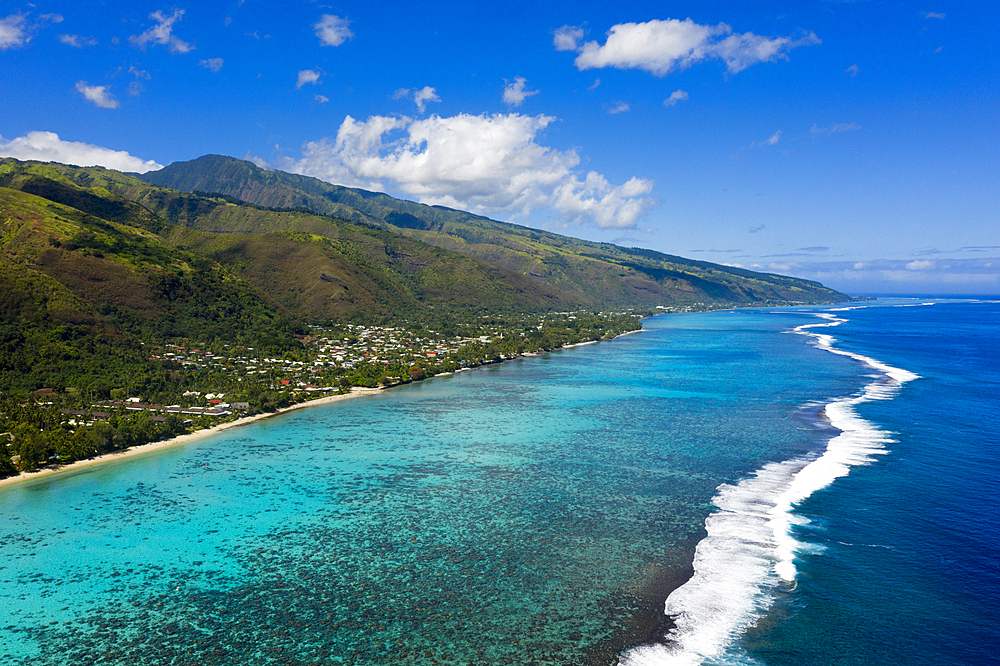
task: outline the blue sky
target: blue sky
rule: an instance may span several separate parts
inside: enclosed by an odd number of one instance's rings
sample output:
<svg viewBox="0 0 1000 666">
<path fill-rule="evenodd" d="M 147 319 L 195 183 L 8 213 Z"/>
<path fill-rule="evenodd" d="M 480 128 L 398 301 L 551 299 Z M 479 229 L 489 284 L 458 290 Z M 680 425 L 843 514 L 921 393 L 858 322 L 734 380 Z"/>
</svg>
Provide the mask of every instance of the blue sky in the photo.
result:
<svg viewBox="0 0 1000 666">
<path fill-rule="evenodd" d="M 1000 70 L 995 32 L 1000 23 L 998 2 L 790 0 L 779 2 L 372 3 L 253 0 L 182 2 L 0 1 L 0 155 L 140 171 L 214 152 L 252 160 L 261 165 L 463 209 L 564 234 L 813 279 L 850 293 L 1000 293 Z"/>
</svg>

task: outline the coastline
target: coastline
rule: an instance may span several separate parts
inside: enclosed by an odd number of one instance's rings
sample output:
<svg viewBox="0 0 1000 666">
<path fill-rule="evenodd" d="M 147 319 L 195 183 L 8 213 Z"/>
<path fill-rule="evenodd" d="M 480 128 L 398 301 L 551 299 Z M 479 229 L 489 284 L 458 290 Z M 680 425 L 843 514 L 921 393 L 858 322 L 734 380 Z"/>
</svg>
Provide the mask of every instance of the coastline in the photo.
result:
<svg viewBox="0 0 1000 666">
<path fill-rule="evenodd" d="M 114 460 L 124 459 L 200 439 L 240 426 L 295 410 L 380 393 L 384 389 L 378 388 L 366 388 L 354 387 L 349 393 L 323 397 L 299 403 L 271 412 L 248 416 L 164 440 L 145 444 L 88 459 L 75 461 L 64 465 L 57 465 L 32 472 L 22 472 L 18 475 L 0 479 L 0 488 L 64 472 L 73 471 Z"/>
<path fill-rule="evenodd" d="M 17 475 L 0 479 L 0 488 L 64 472 L 79 470 L 93 465 L 143 454 L 210 436 L 229 429 L 298 409 L 331 403 L 379 393 L 389 387 L 371 388 L 353 387 L 349 393 L 323 397 L 295 404 L 273 412 L 263 413 L 245 417 L 164 440 L 145 444 L 87 459 L 79 460 L 63 465 L 55 465 L 31 472 L 22 472 Z M 598 343 L 605 340 L 590 340 L 562 346 L 552 351 L 561 350 Z M 623 336 L 643 332 L 641 328 L 636 330 L 624 332 L 607 341 L 612 341 Z M 468 370 L 473 368 L 461 368 L 452 372 L 438 373 L 435 377 L 447 376 Z M 537 354 L 523 354 L 506 361 Z"/>
</svg>

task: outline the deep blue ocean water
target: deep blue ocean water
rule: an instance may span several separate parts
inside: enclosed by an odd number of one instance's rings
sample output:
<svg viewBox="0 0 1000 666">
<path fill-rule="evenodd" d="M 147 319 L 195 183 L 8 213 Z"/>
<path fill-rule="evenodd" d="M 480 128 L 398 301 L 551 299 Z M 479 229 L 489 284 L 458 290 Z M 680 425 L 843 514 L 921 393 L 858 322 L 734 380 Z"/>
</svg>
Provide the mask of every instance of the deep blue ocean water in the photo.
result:
<svg viewBox="0 0 1000 666">
<path fill-rule="evenodd" d="M 896 300 L 817 309 L 754 310 L 656 317 L 639 334 L 413 384 L 370 397 L 301 410 L 148 455 L 0 488 L 0 664 L 768 664 L 997 664 L 1000 610 L 998 475 L 1000 471 L 1000 303 Z"/>
</svg>

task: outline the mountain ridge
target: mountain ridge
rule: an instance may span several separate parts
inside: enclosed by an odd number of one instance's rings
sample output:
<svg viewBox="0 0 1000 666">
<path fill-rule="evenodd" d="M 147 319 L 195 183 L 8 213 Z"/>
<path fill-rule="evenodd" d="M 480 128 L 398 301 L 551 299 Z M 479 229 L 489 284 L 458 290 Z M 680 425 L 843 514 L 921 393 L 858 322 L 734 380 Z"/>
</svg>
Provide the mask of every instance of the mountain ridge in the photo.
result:
<svg viewBox="0 0 1000 666">
<path fill-rule="evenodd" d="M 162 169 L 137 176 L 145 182 L 184 191 L 209 191 L 238 198 L 257 205 L 306 207 L 321 215 L 339 215 L 357 224 L 371 225 L 507 268 L 562 293 L 565 301 L 579 307 L 649 307 L 680 305 L 779 304 L 851 300 L 847 296 L 812 281 L 718 265 L 654 251 L 583 240 L 491 219 L 459 210 L 396 199 L 386 194 L 331 184 L 315 178 L 273 170 L 265 170 L 249 162 L 219 155 L 209 155 L 189 161 L 173 163 Z"/>
</svg>

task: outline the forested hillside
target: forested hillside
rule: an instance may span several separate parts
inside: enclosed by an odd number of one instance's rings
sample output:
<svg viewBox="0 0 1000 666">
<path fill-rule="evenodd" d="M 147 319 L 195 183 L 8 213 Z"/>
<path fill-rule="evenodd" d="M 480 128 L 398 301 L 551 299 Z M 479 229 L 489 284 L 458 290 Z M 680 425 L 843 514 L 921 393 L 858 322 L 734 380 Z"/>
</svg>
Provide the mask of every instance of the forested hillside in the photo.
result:
<svg viewBox="0 0 1000 666">
<path fill-rule="evenodd" d="M 147 182 L 180 190 L 216 192 L 263 206 L 300 207 L 365 224 L 378 224 L 385 229 L 512 270 L 556 293 L 562 302 L 578 307 L 647 307 L 694 304 L 770 304 L 838 301 L 848 298 L 815 282 L 695 261 L 647 250 L 586 241 L 523 226 L 499 222 L 456 210 L 395 199 L 385 194 L 334 185 L 310 177 L 262 169 L 248 162 L 214 154 L 190 161 L 178 163 L 138 176 Z"/>
<path fill-rule="evenodd" d="M 315 396 L 362 387 L 387 386 L 587 340 L 605 339 L 639 327 L 637 316 L 661 309 L 678 309 L 841 300 L 847 298 L 813 283 L 686 260 L 657 253 L 584 241 L 279 172 L 269 172 L 232 158 L 209 157 L 163 169 L 161 186 L 114 170 L 0 159 L 0 438 L 0 476 L 55 461 L 66 462 L 167 436 L 249 412 L 269 411 Z M 223 396 L 241 406 L 236 413 L 202 396 Z"/>
</svg>

